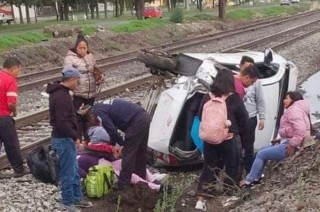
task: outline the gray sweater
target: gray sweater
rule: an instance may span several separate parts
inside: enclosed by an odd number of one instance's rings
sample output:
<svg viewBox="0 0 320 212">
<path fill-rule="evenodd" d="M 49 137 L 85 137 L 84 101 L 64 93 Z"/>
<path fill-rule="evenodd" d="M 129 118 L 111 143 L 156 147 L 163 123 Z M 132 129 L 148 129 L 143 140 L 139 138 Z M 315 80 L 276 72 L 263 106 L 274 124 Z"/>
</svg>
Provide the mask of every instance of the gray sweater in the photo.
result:
<svg viewBox="0 0 320 212">
<path fill-rule="evenodd" d="M 265 119 L 265 115 L 266 111 L 264 98 L 263 95 L 262 86 L 260 80 L 257 80 L 254 84 L 247 88 L 246 89 L 246 94 L 244 98 L 244 103 L 247 111 L 249 115 L 249 118 L 255 117 L 255 116 L 259 115 L 259 120 L 264 121 Z"/>
</svg>

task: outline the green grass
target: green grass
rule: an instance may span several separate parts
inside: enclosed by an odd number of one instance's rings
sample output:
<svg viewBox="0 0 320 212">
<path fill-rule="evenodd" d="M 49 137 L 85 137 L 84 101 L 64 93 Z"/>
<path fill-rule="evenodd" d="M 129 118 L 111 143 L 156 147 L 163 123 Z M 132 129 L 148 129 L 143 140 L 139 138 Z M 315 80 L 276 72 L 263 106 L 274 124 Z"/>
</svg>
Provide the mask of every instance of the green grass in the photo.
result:
<svg viewBox="0 0 320 212">
<path fill-rule="evenodd" d="M 261 9 L 260 13 L 264 16 L 274 16 L 286 14 L 293 14 L 299 12 L 301 12 L 307 10 L 310 6 L 309 4 L 301 3 L 299 4 L 292 5 L 286 6 L 274 6 Z"/>
<path fill-rule="evenodd" d="M 240 9 L 236 10 L 233 10 L 226 13 L 226 15 L 228 19 L 239 20 L 239 19 L 242 20 L 249 20 L 254 18 L 256 13 L 253 9 Z"/>
<path fill-rule="evenodd" d="M 13 35 L 0 36 L 0 50 L 3 50 L 16 47 L 21 45 L 26 44 L 36 43 L 40 42 L 44 40 L 48 40 L 48 36 L 43 33 L 30 32 L 26 32 L 21 34 Z"/>
<path fill-rule="evenodd" d="M 117 26 L 111 28 L 112 31 L 117 32 L 136 32 L 142 30 L 156 28 L 164 26 L 168 24 L 168 22 L 161 19 L 151 18 L 153 19 L 141 20 L 133 20 L 126 24 L 124 24 Z"/>
<path fill-rule="evenodd" d="M 84 26 L 86 27 L 82 27 L 82 31 L 84 35 L 90 35 L 94 34 L 97 30 L 96 27 L 88 26 Z"/>
<path fill-rule="evenodd" d="M 258 7 L 234 9 L 234 10 L 227 11 L 226 15 L 228 19 L 239 20 L 251 20 L 260 17 L 271 17 L 289 14 L 294 14 L 296 13 L 305 11 L 309 9 L 310 5 L 311 4 L 305 3 L 300 3 L 298 4 L 291 4 L 288 6 L 272 5 L 265 7 Z"/>
<path fill-rule="evenodd" d="M 185 18 L 187 22 L 188 21 L 191 22 L 205 20 L 213 20 L 217 18 L 217 16 L 216 18 L 213 14 L 201 13 L 197 13 L 197 14 Z"/>
</svg>

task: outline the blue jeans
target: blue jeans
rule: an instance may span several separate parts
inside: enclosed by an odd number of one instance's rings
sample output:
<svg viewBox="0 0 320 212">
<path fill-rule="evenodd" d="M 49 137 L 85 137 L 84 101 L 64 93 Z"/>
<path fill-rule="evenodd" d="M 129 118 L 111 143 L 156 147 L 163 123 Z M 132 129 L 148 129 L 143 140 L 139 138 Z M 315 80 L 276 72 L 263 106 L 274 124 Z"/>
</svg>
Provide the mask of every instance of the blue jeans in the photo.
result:
<svg viewBox="0 0 320 212">
<path fill-rule="evenodd" d="M 68 206 L 74 204 L 75 201 L 80 201 L 83 197 L 81 188 L 80 183 L 80 177 L 78 171 L 78 165 L 76 159 L 76 154 L 77 154 L 75 145 L 74 141 L 70 138 L 66 137 L 67 138 L 62 138 L 52 137 L 51 139 L 52 145 L 55 151 L 59 157 L 59 176 L 61 191 L 62 200 L 64 205 Z"/>
<path fill-rule="evenodd" d="M 286 140 L 285 142 L 277 145 L 265 147 L 258 151 L 258 152 L 254 161 L 251 169 L 249 174 L 247 175 L 246 179 L 248 182 L 252 182 L 255 180 L 260 178 L 262 174 L 267 161 L 268 160 L 277 160 L 279 161 L 285 159 L 287 156 L 287 147 L 288 143 Z"/>
</svg>

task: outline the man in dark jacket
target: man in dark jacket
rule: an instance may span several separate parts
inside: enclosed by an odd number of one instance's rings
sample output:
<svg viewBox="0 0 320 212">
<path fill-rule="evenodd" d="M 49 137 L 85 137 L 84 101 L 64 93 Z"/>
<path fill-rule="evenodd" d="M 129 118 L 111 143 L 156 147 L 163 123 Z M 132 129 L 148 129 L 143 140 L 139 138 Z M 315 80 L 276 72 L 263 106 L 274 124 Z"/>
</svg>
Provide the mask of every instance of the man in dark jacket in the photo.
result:
<svg viewBox="0 0 320 212">
<path fill-rule="evenodd" d="M 93 106 L 93 112 L 102 119 L 102 125 L 110 135 L 111 140 L 114 144 L 117 143 L 122 146 L 123 144 L 122 155 L 122 169 L 120 173 L 118 184 L 118 188 L 122 189 L 126 187 L 130 184 L 132 172 L 145 179 L 146 175 L 146 162 L 147 146 L 151 117 L 141 106 L 121 99 L 115 99 L 111 101 L 103 103 L 98 103 Z M 118 129 L 125 133 L 125 139 L 119 134 Z"/>
<path fill-rule="evenodd" d="M 49 101 L 50 123 L 52 127 L 52 137 L 51 139 L 52 145 L 59 157 L 60 162 L 59 167 L 60 171 L 59 176 L 61 188 L 62 201 L 65 208 L 69 211 L 79 211 L 75 206 L 84 207 L 88 207 L 92 204 L 85 201 L 84 202 L 80 184 L 80 177 L 78 173 L 78 165 L 76 161 L 76 146 L 75 142 L 80 143 L 79 139 L 77 137 L 77 130 L 76 113 L 74 109 L 71 94 L 73 89 L 77 86 L 80 76 L 80 74 L 78 70 L 72 67 L 65 67 L 62 72 L 63 77 L 61 82 L 54 83 L 47 86 L 47 93 L 49 93 Z"/>
</svg>

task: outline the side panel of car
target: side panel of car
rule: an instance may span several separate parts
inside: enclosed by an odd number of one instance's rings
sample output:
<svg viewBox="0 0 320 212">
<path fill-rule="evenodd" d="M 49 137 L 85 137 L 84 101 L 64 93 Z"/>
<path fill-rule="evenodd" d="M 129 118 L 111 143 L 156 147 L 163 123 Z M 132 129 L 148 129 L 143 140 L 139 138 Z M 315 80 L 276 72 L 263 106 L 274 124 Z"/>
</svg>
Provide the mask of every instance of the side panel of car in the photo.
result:
<svg viewBox="0 0 320 212">
<path fill-rule="evenodd" d="M 151 148 L 164 153 L 169 154 L 169 149 L 170 141 L 178 118 L 182 109 L 188 94 L 188 91 L 181 88 L 173 87 L 161 93 L 159 101 L 150 125 L 148 145 Z"/>
</svg>

